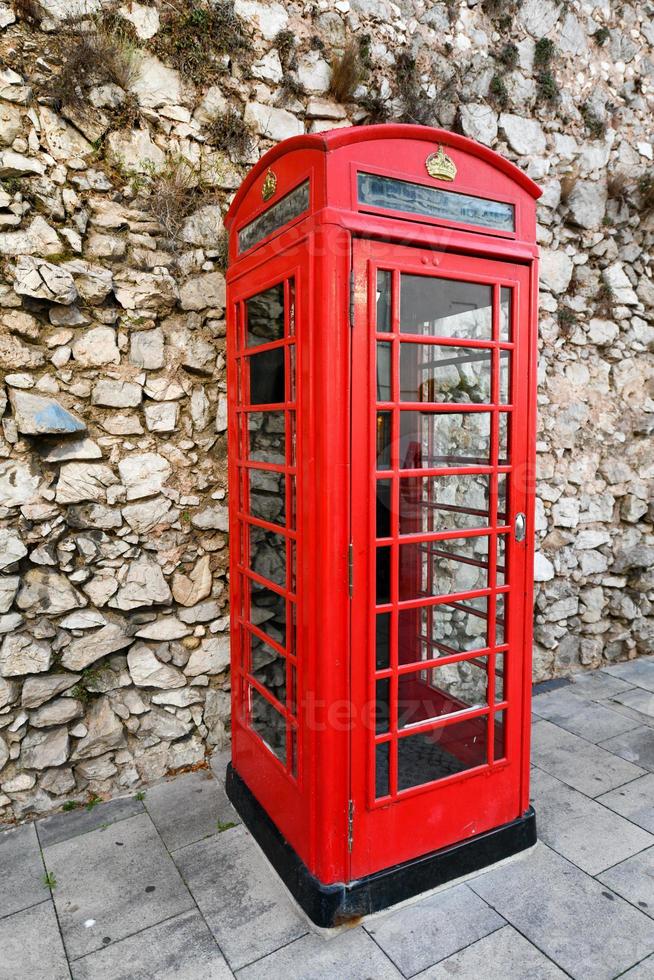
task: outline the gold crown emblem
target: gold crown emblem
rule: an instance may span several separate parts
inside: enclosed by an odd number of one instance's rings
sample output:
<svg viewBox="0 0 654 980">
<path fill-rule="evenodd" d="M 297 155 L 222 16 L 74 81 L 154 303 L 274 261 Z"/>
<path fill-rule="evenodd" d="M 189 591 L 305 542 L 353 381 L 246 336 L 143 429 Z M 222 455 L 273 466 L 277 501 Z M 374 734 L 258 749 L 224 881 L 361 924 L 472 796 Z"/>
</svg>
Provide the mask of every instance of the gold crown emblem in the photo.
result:
<svg viewBox="0 0 654 980">
<path fill-rule="evenodd" d="M 457 168 L 453 161 L 444 151 L 441 145 L 439 145 L 437 152 L 429 155 L 426 160 L 425 164 L 427 171 L 432 178 L 448 181 L 452 181 L 456 178 Z"/>
<path fill-rule="evenodd" d="M 277 178 L 275 174 L 272 170 L 268 169 L 262 185 L 262 189 L 261 194 L 264 201 L 269 200 L 275 193 L 277 186 Z"/>
</svg>

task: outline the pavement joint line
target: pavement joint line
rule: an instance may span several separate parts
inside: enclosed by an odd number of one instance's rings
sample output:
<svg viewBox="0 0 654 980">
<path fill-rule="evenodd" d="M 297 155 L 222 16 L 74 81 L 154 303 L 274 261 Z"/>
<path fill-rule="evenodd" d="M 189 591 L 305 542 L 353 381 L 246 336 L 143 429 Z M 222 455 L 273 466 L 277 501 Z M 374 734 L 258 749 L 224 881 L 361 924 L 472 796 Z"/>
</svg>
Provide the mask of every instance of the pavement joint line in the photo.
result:
<svg viewBox="0 0 654 980">
<path fill-rule="evenodd" d="M 651 835 L 652 843 L 643 848 L 637 853 L 641 853 L 654 845 L 654 833 L 647 830 L 626 816 L 611 808 L 598 797 L 591 797 L 575 787 L 571 786 L 559 777 L 545 770 L 538 766 L 534 766 L 535 769 L 555 779 L 563 785 L 572 790 L 578 793 L 588 800 L 596 803 L 601 806 L 611 814 L 621 818 L 629 823 L 636 828 Z M 645 777 L 650 773 L 645 772 L 626 783 L 613 788 L 600 795 L 606 795 L 624 787 Z M 530 802 L 532 802 L 536 809 L 536 816 L 538 822 L 538 805 L 533 798 L 530 797 Z M 616 862 L 617 865 L 622 862 Z"/>
<path fill-rule="evenodd" d="M 66 945 L 57 908 L 51 886 L 46 886 L 48 889 L 48 897 L 52 905 L 63 951 L 66 960 L 69 976 L 72 977 L 71 962 Z M 48 872 L 47 866 L 43 849 L 38 832 L 38 828 L 35 827 L 36 838 L 43 867 L 44 877 Z"/>
<path fill-rule="evenodd" d="M 155 822 L 147 809 L 145 811 L 153 827 L 172 863 L 184 884 L 195 907 L 210 936 L 214 942 L 230 972 L 235 975 L 227 956 L 218 942 L 197 901 L 193 892 L 182 871 L 177 865 L 172 852 L 168 847 L 163 839 Z M 193 842 L 196 844 L 200 842 Z"/>
<path fill-rule="evenodd" d="M 15 915 L 17 915 L 29 910 L 37 907 L 49 901 L 52 901 L 52 896 L 48 895 L 39 901 L 0 916 L 0 922 L 10 918 Z"/>
<path fill-rule="evenodd" d="M 506 924 L 512 928 L 529 943 L 536 949 L 550 962 L 564 973 L 571 980 L 575 980 L 574 976 L 571 974 L 547 953 L 532 939 L 528 936 L 504 914 L 495 907 L 492 902 L 475 892 L 478 898 L 482 899 L 500 916 L 505 919 Z M 480 878 L 485 877 L 481 874 Z"/>
<path fill-rule="evenodd" d="M 41 840 L 39 830 L 39 819 L 34 820 L 40 847 L 48 849 L 58 844 L 84 836 L 99 830 L 105 831 L 114 825 L 143 815 L 145 808 L 142 812 L 129 814 L 112 820 L 108 823 L 104 824 L 88 829 L 51 843 L 41 844 Z M 104 801 L 99 806 L 113 802 L 113 799 Z M 59 811 L 59 813 L 52 814 L 48 816 L 59 815 L 65 811 Z M 79 811 L 71 811 L 71 814 Z"/>
<path fill-rule="evenodd" d="M 363 930 L 366 934 L 373 942 L 384 956 L 390 963 L 404 978 L 408 976 L 403 972 L 399 966 L 394 960 L 391 955 L 384 950 L 377 941 L 374 935 L 369 932 L 364 923 L 362 926 Z M 436 964 L 432 964 L 425 969 L 429 969 Z M 415 976 L 418 974 L 413 974 L 410 976 Z"/>
</svg>

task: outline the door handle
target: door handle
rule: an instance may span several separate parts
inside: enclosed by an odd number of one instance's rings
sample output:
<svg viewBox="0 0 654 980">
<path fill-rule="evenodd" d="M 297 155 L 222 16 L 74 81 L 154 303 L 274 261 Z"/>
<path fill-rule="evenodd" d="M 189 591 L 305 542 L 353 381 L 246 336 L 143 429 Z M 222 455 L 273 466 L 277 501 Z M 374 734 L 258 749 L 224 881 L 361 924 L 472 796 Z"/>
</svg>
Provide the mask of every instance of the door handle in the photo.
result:
<svg viewBox="0 0 654 980">
<path fill-rule="evenodd" d="M 514 535 L 516 542 L 521 542 L 525 539 L 526 533 L 526 515 L 522 511 L 515 515 L 514 526 Z"/>
</svg>

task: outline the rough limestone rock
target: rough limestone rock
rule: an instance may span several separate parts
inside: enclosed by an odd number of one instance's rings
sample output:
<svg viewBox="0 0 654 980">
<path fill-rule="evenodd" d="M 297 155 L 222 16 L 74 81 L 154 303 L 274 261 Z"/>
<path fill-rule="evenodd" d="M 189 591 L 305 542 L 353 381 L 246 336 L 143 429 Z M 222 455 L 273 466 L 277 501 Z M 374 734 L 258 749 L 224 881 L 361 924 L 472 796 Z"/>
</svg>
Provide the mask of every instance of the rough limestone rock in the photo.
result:
<svg viewBox="0 0 654 980">
<path fill-rule="evenodd" d="M 269 41 L 273 40 L 279 32 L 288 26 L 289 15 L 283 4 L 274 0 L 268 0 L 264 3 L 259 0 L 234 0 L 234 12 L 246 22 L 252 23 L 265 39 Z"/>
<path fill-rule="evenodd" d="M 157 8 L 136 2 L 132 2 L 122 5 L 118 11 L 121 16 L 132 23 L 137 35 L 140 40 L 147 40 L 155 36 L 159 29 L 160 20 Z"/>
<path fill-rule="evenodd" d="M 164 642 L 182 639 L 192 633 L 191 629 L 174 616 L 167 615 L 159 618 L 154 623 L 149 623 L 138 630 L 136 636 L 140 639 Z"/>
<path fill-rule="evenodd" d="M 70 757 L 73 761 L 81 759 L 95 758 L 112 749 L 121 747 L 125 740 L 123 726 L 120 720 L 113 710 L 107 697 L 101 697 L 94 701 L 86 719 L 88 734 L 78 742 L 76 747 Z"/>
<path fill-rule="evenodd" d="M 112 470 L 104 464 L 92 462 L 68 462 L 60 467 L 55 499 L 58 503 L 65 504 L 79 503 L 85 501 L 105 501 L 107 489 L 119 482 Z"/>
<path fill-rule="evenodd" d="M 159 565 L 155 562 L 142 557 L 128 566 L 127 572 L 115 597 L 110 600 L 109 605 L 126 611 L 155 604 L 166 604 L 171 601 L 172 595 Z"/>
<path fill-rule="evenodd" d="M 26 435 L 67 435 L 86 431 L 86 423 L 74 413 L 64 408 L 55 400 L 12 388 L 9 392 L 9 397 L 15 421 L 19 432 Z"/>
<path fill-rule="evenodd" d="M 224 229 L 220 206 L 210 204 L 204 206 L 193 213 L 185 220 L 180 233 L 181 239 L 190 244 L 215 248 Z"/>
<path fill-rule="evenodd" d="M 67 728 L 64 726 L 47 731 L 41 731 L 37 730 L 28 732 L 21 746 L 20 763 L 21 767 L 27 770 L 42 770 L 62 765 L 67 761 L 69 753 L 69 740 Z"/>
<path fill-rule="evenodd" d="M 112 291 L 113 285 L 113 275 L 111 271 L 100 266 L 80 259 L 76 259 L 65 263 L 61 267 L 72 276 L 79 294 L 87 304 L 94 306 L 102 304 Z"/>
<path fill-rule="evenodd" d="M 180 73 L 175 70 L 167 67 L 154 56 L 146 55 L 141 55 L 137 68 L 136 75 L 130 86 L 131 91 L 136 97 L 143 108 L 150 109 L 155 109 L 161 106 L 180 103 L 182 97 Z"/>
<path fill-rule="evenodd" d="M 4 570 L 25 556 L 28 552 L 18 533 L 10 528 L 0 528 L 0 570 Z"/>
<path fill-rule="evenodd" d="M 40 481 L 38 473 L 33 472 L 32 467 L 28 464 L 15 461 L 0 462 L 0 506 L 7 507 L 21 506 L 27 504 L 36 497 Z"/>
<path fill-rule="evenodd" d="M 74 280 L 70 274 L 60 267 L 38 258 L 27 255 L 18 257 L 14 272 L 14 289 L 16 293 L 64 305 L 68 305 L 74 302 L 78 295 Z"/>
<path fill-rule="evenodd" d="M 0 178 L 9 178 L 44 174 L 44 166 L 40 161 L 11 150 L 2 150 L 0 153 Z"/>
<path fill-rule="evenodd" d="M 153 142 L 149 130 L 143 129 L 130 131 L 115 131 L 109 134 L 107 138 L 108 155 L 113 162 L 128 170 L 143 174 L 147 173 L 152 169 L 161 169 L 165 162 L 165 152 Z"/>
<path fill-rule="evenodd" d="M 212 576 L 210 566 L 210 557 L 206 555 L 198 561 L 188 576 L 177 572 L 173 579 L 172 591 L 175 601 L 186 607 L 193 606 L 211 594 Z"/>
<path fill-rule="evenodd" d="M 31 713 L 29 719 L 30 725 L 36 728 L 47 728 L 65 724 L 84 715 L 84 708 L 81 702 L 70 696 L 52 701 Z"/>
<path fill-rule="evenodd" d="M 112 328 L 99 326 L 86 331 L 72 346 L 72 354 L 75 360 L 84 366 L 89 367 L 120 363 L 120 352 L 116 342 L 116 333 Z"/>
<path fill-rule="evenodd" d="M 571 258 L 562 251 L 557 251 L 541 249 L 540 280 L 542 288 L 549 290 L 556 294 L 564 293 L 570 282 L 574 266 Z"/>
<path fill-rule="evenodd" d="M 539 154 L 544 152 L 546 148 L 546 140 L 545 135 L 539 123 L 535 120 L 508 113 L 501 113 L 499 121 L 499 126 L 503 131 L 512 149 L 517 153 L 521 155 Z"/>
<path fill-rule="evenodd" d="M 56 616 L 87 605 L 87 600 L 70 582 L 64 575 L 47 568 L 32 568 L 26 572 L 22 578 L 16 601 L 16 606 L 31 616 L 42 614 Z"/>
<path fill-rule="evenodd" d="M 45 106 L 39 106 L 39 118 L 46 144 L 52 156 L 59 161 L 66 162 L 72 157 L 83 158 L 93 153 L 94 147 L 79 131 L 70 125 Z"/>
<path fill-rule="evenodd" d="M 116 301 L 124 308 L 128 310 L 160 310 L 172 307 L 176 304 L 178 297 L 177 287 L 174 279 L 165 271 L 159 274 L 141 273 L 126 271 L 114 277 Z"/>
<path fill-rule="evenodd" d="M 91 395 L 92 404 L 97 406 L 111 408 L 126 408 L 139 406 L 142 399 L 142 388 L 138 383 L 123 381 L 100 380 L 94 385 Z"/>
<path fill-rule="evenodd" d="M 87 437 L 72 438 L 56 442 L 52 444 L 44 444 L 39 447 L 41 457 L 45 462 L 56 463 L 78 460 L 96 460 L 102 458 L 102 451 L 95 441 Z"/>
<path fill-rule="evenodd" d="M 89 635 L 75 639 L 66 647 L 61 659 L 62 666 L 69 670 L 79 671 L 84 669 L 101 658 L 117 652 L 129 646 L 133 641 L 133 630 L 120 623 L 109 623 L 101 629 Z"/>
<path fill-rule="evenodd" d="M 18 589 L 20 580 L 18 575 L 0 575 L 0 613 L 4 614 L 8 612 L 12 604 Z"/>
<path fill-rule="evenodd" d="M 226 300 L 226 289 L 224 276 L 218 271 L 189 279 L 180 290 L 180 304 L 182 309 L 190 311 L 200 311 L 209 308 L 224 308 Z"/>
<path fill-rule="evenodd" d="M 596 181 L 586 181 L 578 180 L 575 184 L 567 199 L 567 203 L 570 211 L 570 216 L 574 223 L 583 228 L 590 229 L 598 229 L 602 224 L 605 214 L 608 196 L 606 186 Z"/>
<path fill-rule="evenodd" d="M 21 703 L 23 708 L 30 709 L 36 708 L 60 694 L 68 690 L 79 682 L 81 674 L 61 673 L 59 674 L 49 674 L 41 676 L 33 676 L 27 677 L 23 685 Z"/>
<path fill-rule="evenodd" d="M 151 649 L 144 644 L 136 644 L 130 650 L 127 656 L 127 661 L 131 677 L 134 684 L 139 687 L 149 687 L 163 689 L 183 688 L 186 682 L 183 673 L 172 665 L 162 663 L 155 655 Z"/>
<path fill-rule="evenodd" d="M 40 640 L 35 639 L 28 634 L 20 634 L 14 633 L 4 637 L 0 651 L 0 676 L 5 677 L 11 677 L 39 673 L 49 670 L 53 656 L 50 644 Z"/>
<path fill-rule="evenodd" d="M 212 675 L 220 673 L 228 668 L 230 661 L 230 644 L 228 636 L 218 636 L 203 640 L 200 646 L 193 651 L 184 670 L 185 676 L 192 677 L 207 674 Z"/>
<path fill-rule="evenodd" d="M 151 496 L 160 492 L 171 473 L 172 469 L 168 461 L 157 453 L 144 453 L 127 457 L 119 463 L 119 472 L 121 481 L 127 489 L 127 499 L 131 501 Z"/>
<path fill-rule="evenodd" d="M 497 137 L 498 129 L 498 120 L 497 115 L 488 105 L 481 103 L 469 103 L 460 107 L 461 126 L 465 135 L 489 146 L 493 145 Z"/>
<path fill-rule="evenodd" d="M 169 525 L 172 519 L 170 515 L 172 503 L 165 497 L 158 495 L 151 499 L 127 505 L 122 508 L 122 516 L 132 530 L 139 534 L 147 534 L 163 524 Z"/>
<path fill-rule="evenodd" d="M 257 102 L 248 102 L 244 114 L 244 120 L 249 126 L 262 136 L 275 141 L 279 141 L 294 136 L 301 135 L 304 130 L 303 124 L 299 121 L 295 115 L 284 109 L 262 104 Z"/>
<path fill-rule="evenodd" d="M 20 685 L 16 682 L 10 681 L 0 677 L 0 710 L 12 705 L 18 701 L 20 696 Z"/>
</svg>

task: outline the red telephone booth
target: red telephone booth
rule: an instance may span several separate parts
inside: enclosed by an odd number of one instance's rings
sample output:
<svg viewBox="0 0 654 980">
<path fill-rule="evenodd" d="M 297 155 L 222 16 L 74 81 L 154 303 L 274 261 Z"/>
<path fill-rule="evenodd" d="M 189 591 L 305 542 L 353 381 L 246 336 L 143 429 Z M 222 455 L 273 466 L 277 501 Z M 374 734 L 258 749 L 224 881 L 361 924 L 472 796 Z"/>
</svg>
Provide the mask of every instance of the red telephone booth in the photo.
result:
<svg viewBox="0 0 654 980">
<path fill-rule="evenodd" d="M 286 885 L 316 923 L 325 926 L 361 916 L 511 855 L 535 843 L 535 816 L 528 804 L 537 310 L 536 185 L 516 167 L 484 146 L 453 133 L 411 125 L 383 125 L 295 137 L 271 149 L 249 173 L 229 209 L 228 351 L 233 707 L 233 753 L 227 792 Z"/>
</svg>

